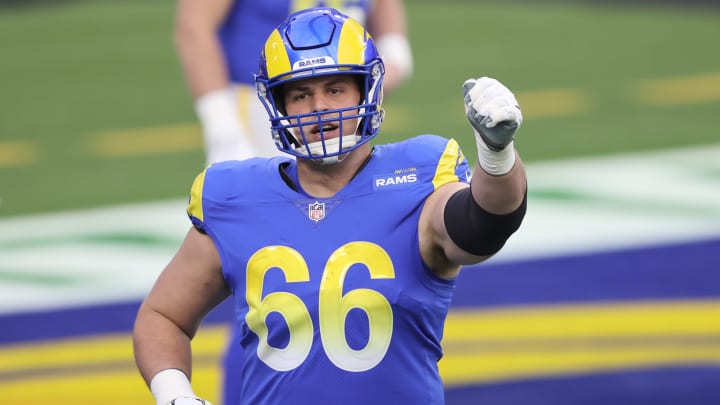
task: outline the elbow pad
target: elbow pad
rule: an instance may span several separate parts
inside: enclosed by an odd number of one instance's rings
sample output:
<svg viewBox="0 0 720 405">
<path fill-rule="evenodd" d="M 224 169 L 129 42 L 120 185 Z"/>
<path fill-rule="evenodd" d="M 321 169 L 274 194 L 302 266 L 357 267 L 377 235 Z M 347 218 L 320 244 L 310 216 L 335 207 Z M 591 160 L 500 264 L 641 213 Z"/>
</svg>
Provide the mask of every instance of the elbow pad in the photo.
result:
<svg viewBox="0 0 720 405">
<path fill-rule="evenodd" d="M 501 215 L 489 213 L 476 203 L 469 187 L 455 193 L 448 201 L 444 210 L 444 218 L 445 226 L 450 237 L 455 244 L 466 252 L 479 256 L 489 256 L 498 252 L 504 245 L 507 240 L 519 227 L 525 215 L 527 206 L 527 190 L 521 204 L 517 209 L 510 213 Z"/>
</svg>

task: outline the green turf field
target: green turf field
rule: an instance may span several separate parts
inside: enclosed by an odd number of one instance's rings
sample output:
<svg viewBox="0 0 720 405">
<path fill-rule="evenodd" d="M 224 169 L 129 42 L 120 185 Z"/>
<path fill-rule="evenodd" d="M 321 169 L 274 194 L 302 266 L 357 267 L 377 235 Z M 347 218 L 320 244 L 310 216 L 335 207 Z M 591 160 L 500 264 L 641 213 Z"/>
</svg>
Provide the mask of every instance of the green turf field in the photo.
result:
<svg viewBox="0 0 720 405">
<path fill-rule="evenodd" d="M 460 87 L 466 77 L 492 75 L 515 89 L 527 118 L 516 143 L 526 161 L 720 142 L 715 123 L 720 107 L 720 8 L 647 7 L 567 1 L 553 2 L 411 1 L 406 2 L 417 69 L 411 82 L 386 100 L 387 119 L 381 141 L 397 140 L 410 135 L 429 132 L 457 138 L 472 160 L 475 154 L 471 134 L 463 116 Z M 0 218 L 31 213 L 184 196 L 204 162 L 200 135 L 174 52 L 171 33 L 174 8 L 172 1 L 91 1 L 43 2 L 33 7 L 0 6 Z"/>
</svg>

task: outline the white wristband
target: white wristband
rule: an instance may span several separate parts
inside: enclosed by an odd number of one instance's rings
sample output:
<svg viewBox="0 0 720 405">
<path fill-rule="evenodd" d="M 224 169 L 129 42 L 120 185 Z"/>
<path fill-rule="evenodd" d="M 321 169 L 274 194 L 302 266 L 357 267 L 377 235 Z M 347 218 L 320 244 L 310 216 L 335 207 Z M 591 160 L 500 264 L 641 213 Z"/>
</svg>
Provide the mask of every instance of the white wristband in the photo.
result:
<svg viewBox="0 0 720 405">
<path fill-rule="evenodd" d="M 152 393 L 156 400 L 156 405 L 167 405 L 174 399 L 180 397 L 195 397 L 193 390 L 187 377 L 180 369 L 166 369 L 157 373 L 151 380 L 150 387 Z"/>
<path fill-rule="evenodd" d="M 236 95 L 235 91 L 231 88 L 226 88 L 208 93 L 198 98 L 195 104 L 196 113 L 205 131 L 211 133 L 236 133 L 240 131 L 240 124 L 238 116 L 238 109 Z"/>
<path fill-rule="evenodd" d="M 507 174 L 514 166 L 516 159 L 514 147 L 514 141 L 512 141 L 503 149 L 499 151 L 495 151 L 489 148 L 478 134 L 476 134 L 476 143 L 478 151 L 478 162 L 483 170 L 490 175 L 499 176 Z"/>
<path fill-rule="evenodd" d="M 408 77 L 412 74 L 413 68 L 413 59 L 410 45 L 408 40 L 404 35 L 397 33 L 388 33 L 376 39 L 375 42 L 376 47 L 381 57 L 386 64 L 392 64 L 398 68 L 398 70 L 403 78 Z"/>
</svg>

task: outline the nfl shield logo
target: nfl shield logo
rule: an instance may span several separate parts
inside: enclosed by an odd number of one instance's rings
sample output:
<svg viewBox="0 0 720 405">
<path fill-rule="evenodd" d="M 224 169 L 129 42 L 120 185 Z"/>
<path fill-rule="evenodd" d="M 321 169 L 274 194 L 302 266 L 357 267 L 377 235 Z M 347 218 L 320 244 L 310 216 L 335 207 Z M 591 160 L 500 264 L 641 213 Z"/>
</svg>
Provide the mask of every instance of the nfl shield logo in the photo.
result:
<svg viewBox="0 0 720 405">
<path fill-rule="evenodd" d="M 320 203 L 316 201 L 316 202 L 308 204 L 308 215 L 310 219 L 316 222 L 320 221 L 320 220 L 324 219 L 325 215 L 325 203 Z"/>
</svg>

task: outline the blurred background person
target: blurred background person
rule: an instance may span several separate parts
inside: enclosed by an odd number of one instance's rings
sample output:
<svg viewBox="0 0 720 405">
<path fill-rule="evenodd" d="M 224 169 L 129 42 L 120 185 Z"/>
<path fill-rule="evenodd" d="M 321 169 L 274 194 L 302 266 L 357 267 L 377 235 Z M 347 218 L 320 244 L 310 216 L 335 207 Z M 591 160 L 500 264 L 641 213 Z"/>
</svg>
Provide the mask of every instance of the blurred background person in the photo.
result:
<svg viewBox="0 0 720 405">
<path fill-rule="evenodd" d="M 411 76 L 413 68 L 413 57 L 407 34 L 407 22 L 403 0 L 351 0 L 341 1 L 273 0 L 258 1 L 242 0 L 178 0 L 174 36 L 182 70 L 193 99 L 195 110 L 202 126 L 207 163 L 258 156 L 271 156 L 279 154 L 270 133 L 266 112 L 255 95 L 254 74 L 258 69 L 256 58 L 264 43 L 264 36 L 291 13 L 301 9 L 319 6 L 331 6 L 352 17 L 367 26 L 385 63 L 386 71 L 384 86 L 386 95 Z"/>
</svg>

